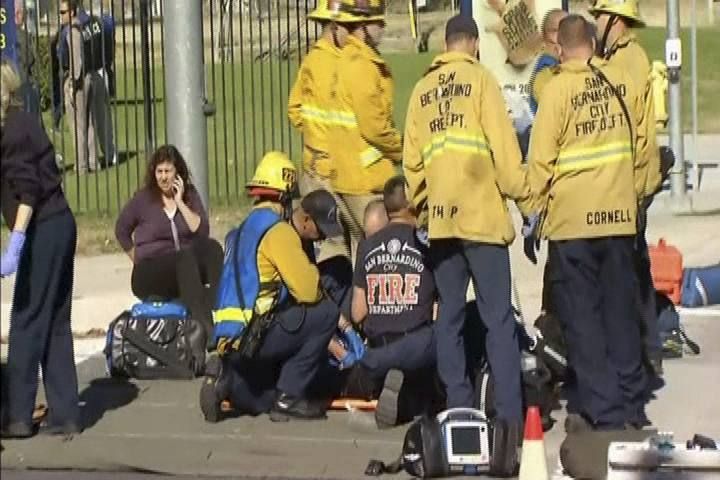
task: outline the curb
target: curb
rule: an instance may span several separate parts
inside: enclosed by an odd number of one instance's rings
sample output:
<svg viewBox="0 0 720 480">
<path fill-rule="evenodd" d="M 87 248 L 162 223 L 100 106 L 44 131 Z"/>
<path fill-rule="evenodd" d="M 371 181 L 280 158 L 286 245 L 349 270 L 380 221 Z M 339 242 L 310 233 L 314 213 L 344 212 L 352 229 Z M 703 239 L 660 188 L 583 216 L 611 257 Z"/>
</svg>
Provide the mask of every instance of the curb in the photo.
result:
<svg viewBox="0 0 720 480">
<path fill-rule="evenodd" d="M 73 336 L 79 338 L 95 337 L 104 335 L 110 322 L 123 311 L 128 309 L 137 301 L 130 291 L 119 293 L 113 293 L 109 295 L 77 297 L 73 297 L 71 321 Z M 0 307 L 0 331 L 4 340 L 9 331 L 11 302 L 1 302 Z"/>
</svg>

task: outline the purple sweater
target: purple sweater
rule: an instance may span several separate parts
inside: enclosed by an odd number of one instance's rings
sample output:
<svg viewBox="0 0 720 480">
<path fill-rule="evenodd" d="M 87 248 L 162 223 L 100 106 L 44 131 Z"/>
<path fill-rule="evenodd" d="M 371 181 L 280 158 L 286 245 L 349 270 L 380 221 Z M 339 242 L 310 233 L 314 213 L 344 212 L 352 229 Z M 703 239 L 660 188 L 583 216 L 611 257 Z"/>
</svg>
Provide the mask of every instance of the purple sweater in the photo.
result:
<svg viewBox="0 0 720 480">
<path fill-rule="evenodd" d="M 145 259 L 176 251 L 175 250 L 170 220 L 164 210 L 162 201 L 153 197 L 146 188 L 138 191 L 122 210 L 116 222 L 115 233 L 117 239 L 124 250 L 128 251 L 135 246 L 135 264 Z M 188 208 L 201 216 L 201 222 L 196 232 L 191 232 L 181 213 L 177 211 L 174 219 L 178 233 L 181 248 L 188 248 L 195 238 L 209 236 L 209 226 L 207 214 L 197 193 L 194 189 L 188 189 L 186 196 Z"/>
</svg>

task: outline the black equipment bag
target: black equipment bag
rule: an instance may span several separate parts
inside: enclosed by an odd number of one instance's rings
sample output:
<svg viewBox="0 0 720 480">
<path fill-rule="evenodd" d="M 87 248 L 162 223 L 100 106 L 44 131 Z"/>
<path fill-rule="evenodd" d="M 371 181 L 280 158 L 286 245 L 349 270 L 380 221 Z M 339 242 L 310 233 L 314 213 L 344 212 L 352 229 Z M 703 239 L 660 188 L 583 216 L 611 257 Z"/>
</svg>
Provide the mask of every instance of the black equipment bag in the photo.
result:
<svg viewBox="0 0 720 480">
<path fill-rule="evenodd" d="M 171 303 L 141 303 L 134 306 L 132 311 L 124 311 L 109 324 L 105 352 L 108 373 L 112 376 L 142 379 L 191 379 L 204 373 L 206 344 L 207 340 L 205 330 L 201 324 L 188 316 L 184 307 Z"/>
<path fill-rule="evenodd" d="M 404 470 L 410 475 L 419 478 L 440 478 L 450 476 L 451 470 L 446 457 L 444 439 L 441 426 L 436 417 L 431 417 L 426 415 L 412 423 L 406 433 L 403 444 L 402 452 L 398 459 L 390 464 L 386 464 L 378 460 L 370 460 L 366 468 L 365 475 L 372 476 L 379 476 L 385 473 L 394 474 Z M 490 454 L 489 474 L 494 476 L 505 477 L 516 475 L 519 466 L 517 448 L 522 439 L 522 433 L 519 425 L 510 426 L 505 422 L 501 421 L 493 424 L 490 430 Z"/>
</svg>

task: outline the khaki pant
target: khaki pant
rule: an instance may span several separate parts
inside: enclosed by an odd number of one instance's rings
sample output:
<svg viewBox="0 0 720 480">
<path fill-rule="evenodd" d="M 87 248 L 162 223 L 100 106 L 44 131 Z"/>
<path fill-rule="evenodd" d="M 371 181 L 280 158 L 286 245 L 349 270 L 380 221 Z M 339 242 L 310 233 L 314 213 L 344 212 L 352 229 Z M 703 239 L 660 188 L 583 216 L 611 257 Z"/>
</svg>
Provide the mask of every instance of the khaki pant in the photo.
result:
<svg viewBox="0 0 720 480">
<path fill-rule="evenodd" d="M 116 158 L 116 153 L 113 139 L 112 124 L 110 113 L 110 103 L 104 78 L 96 72 L 85 75 L 82 88 L 73 95 L 70 86 L 70 81 L 66 80 L 64 88 L 64 95 L 67 117 L 73 144 L 76 152 L 76 168 L 82 173 L 96 170 L 98 166 L 98 155 L 96 145 L 98 139 L 107 165 L 115 164 Z"/>
<path fill-rule="evenodd" d="M 352 195 L 333 192 L 329 180 L 310 172 L 304 171 L 300 177 L 299 186 L 301 195 L 306 195 L 315 190 L 324 189 L 332 193 L 338 205 L 338 213 L 340 222 L 344 230 L 344 235 L 323 241 L 318 245 L 317 259 L 318 263 L 337 256 L 342 256 L 351 259 L 354 268 L 358 242 L 363 238 L 363 219 L 365 209 L 370 202 L 381 197 L 377 195 Z"/>
<path fill-rule="evenodd" d="M 363 237 L 363 227 L 364 213 L 368 204 L 374 200 L 382 198 L 375 194 L 362 195 L 342 194 L 336 193 L 335 196 L 338 203 L 340 221 L 344 229 L 344 236 L 343 240 L 344 256 L 350 254 L 351 261 L 354 269 L 357 252 L 358 243 Z"/>
</svg>

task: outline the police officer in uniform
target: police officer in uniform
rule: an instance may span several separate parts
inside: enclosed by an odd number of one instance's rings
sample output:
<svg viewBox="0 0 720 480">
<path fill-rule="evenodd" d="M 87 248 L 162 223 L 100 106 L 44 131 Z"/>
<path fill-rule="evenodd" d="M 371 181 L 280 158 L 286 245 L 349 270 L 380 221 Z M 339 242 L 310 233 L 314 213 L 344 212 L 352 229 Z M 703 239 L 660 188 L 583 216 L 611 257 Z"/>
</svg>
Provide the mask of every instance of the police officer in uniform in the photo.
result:
<svg viewBox="0 0 720 480">
<path fill-rule="evenodd" d="M 102 22 L 97 18 L 80 9 L 76 0 L 63 0 L 60 4 L 60 12 L 64 30 L 61 34 L 58 49 L 58 54 L 64 77 L 64 88 L 63 92 L 70 130 L 75 147 L 77 162 L 77 169 L 82 173 L 95 171 L 98 167 L 96 142 L 98 136 L 107 163 L 114 164 L 117 159 L 112 134 L 112 123 L 109 110 L 109 97 L 105 80 L 101 74 L 105 65 L 105 57 Z"/>
<path fill-rule="evenodd" d="M 400 162 L 402 151 L 400 134 L 394 124 L 392 110 L 394 82 L 389 68 L 377 50 L 385 28 L 385 0 L 342 0 L 339 11 L 357 20 L 347 24 L 351 31 L 338 64 L 338 81 L 331 93 L 334 99 L 335 111 L 328 132 L 330 144 L 330 155 L 334 164 L 334 172 L 331 181 L 340 209 L 341 221 L 345 228 L 347 250 L 354 262 L 357 246 L 362 234 L 362 219 L 366 205 L 380 194 L 386 181 L 395 174 L 395 165 Z"/>
<path fill-rule="evenodd" d="M 339 234 L 343 231 L 337 221 L 337 204 L 327 191 L 317 190 L 308 194 L 294 211 L 288 212 L 289 194 L 295 189 L 296 169 L 284 153 L 270 152 L 260 161 L 253 178 L 247 185 L 249 195 L 256 199 L 253 209 L 240 227 L 226 240 L 226 260 L 220 284 L 215 322 L 215 338 L 220 359 L 211 356 L 206 372 L 207 377 L 200 392 L 200 406 L 207 421 L 216 422 L 221 419 L 220 403 L 227 398 L 240 413 L 256 414 L 269 411 L 272 421 L 286 421 L 291 418 L 318 419 L 325 417 L 324 406 L 310 402 L 306 395 L 308 386 L 316 375 L 320 362 L 327 362 L 327 347 L 337 324 L 339 313 L 337 307 L 323 292 L 320 286 L 320 274 L 303 249 L 303 241 L 314 241 Z M 256 352 L 248 356 L 239 354 L 238 341 L 252 319 L 256 321 L 266 315 L 272 315 L 272 321 Z"/>
<path fill-rule="evenodd" d="M 385 382 L 375 414 L 377 423 L 381 428 L 396 425 L 399 420 L 412 418 L 407 398 L 401 403 L 400 393 L 411 394 L 412 384 L 426 388 L 416 388 L 415 396 L 428 395 L 431 389 L 433 376 L 430 370 L 435 365 L 435 345 L 432 324 L 436 292 L 432 274 L 427 258 L 427 248 L 416 237 L 416 220 L 406 196 L 404 177 L 397 176 L 390 179 L 384 187 L 384 205 L 390 220 L 387 226 L 360 242 L 356 264 L 352 301 L 352 318 L 355 323 L 362 324 L 369 346 L 359 363 L 373 383 L 378 386 Z M 406 376 L 410 377 L 409 385 L 403 386 Z"/>
<path fill-rule="evenodd" d="M 646 187 L 647 197 L 642 200 L 639 215 L 639 231 L 637 232 L 635 265 L 639 286 L 637 293 L 642 327 L 646 330 L 643 335 L 645 352 L 654 372 L 658 375 L 662 375 L 662 346 L 660 338 L 654 288 L 651 275 L 648 248 L 645 231 L 647 210 L 654 194 L 661 188 L 660 157 L 656 141 L 655 122 L 655 113 L 651 78 L 651 67 L 646 53 L 630 29 L 634 27 L 645 27 L 639 15 L 638 0 L 598 0 L 589 11 L 597 19 L 597 50 L 599 55 L 613 65 L 629 73 L 642 97 L 644 116 L 650 120 L 638 128 L 643 141 L 638 144 L 637 154 L 647 157 Z"/>
<path fill-rule="evenodd" d="M 541 235 L 549 240 L 550 283 L 553 309 L 565 329 L 569 360 L 577 379 L 577 408 L 585 426 L 597 429 L 622 429 L 627 426 L 640 427 L 648 423 L 644 410 L 645 374 L 641 364 L 641 341 L 635 306 L 635 277 L 626 266 L 632 263 L 638 201 L 646 196 L 646 157 L 634 153 L 642 137 L 630 129 L 618 96 L 626 103 L 631 126 L 644 123 L 641 95 L 627 73 L 600 60 L 592 59 L 595 46 L 592 25 L 578 15 L 571 15 L 561 21 L 558 37 L 562 62 L 541 95 L 531 140 L 528 177 L 533 194 L 533 206 L 541 215 Z"/>
<path fill-rule="evenodd" d="M 516 327 L 511 305 L 511 285 L 508 246 L 514 239 L 514 231 L 505 198 L 513 199 L 525 214 L 529 212 L 530 190 L 521 166 L 521 155 L 499 86 L 492 74 L 477 62 L 478 30 L 473 18 L 458 15 L 449 20 L 446 27 L 446 52 L 436 57 L 411 94 L 406 123 L 403 165 L 411 199 L 417 211 L 427 211 L 430 255 L 439 296 L 439 311 L 435 326 L 436 332 L 438 372 L 446 390 L 448 407 L 471 407 L 473 403 L 473 388 L 469 378 L 463 336 L 467 287 L 472 276 L 480 317 L 487 327 L 486 350 L 495 384 L 498 418 L 516 427 L 522 424 L 521 364 Z"/>
</svg>

